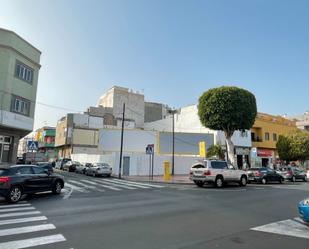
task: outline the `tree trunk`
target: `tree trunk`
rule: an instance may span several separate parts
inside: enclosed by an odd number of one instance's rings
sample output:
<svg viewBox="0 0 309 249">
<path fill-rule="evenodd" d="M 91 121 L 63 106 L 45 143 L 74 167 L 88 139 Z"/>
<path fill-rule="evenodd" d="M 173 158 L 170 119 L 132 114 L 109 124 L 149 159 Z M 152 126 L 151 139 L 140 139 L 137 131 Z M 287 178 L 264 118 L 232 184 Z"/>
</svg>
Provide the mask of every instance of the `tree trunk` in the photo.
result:
<svg viewBox="0 0 309 249">
<path fill-rule="evenodd" d="M 231 136 L 227 136 L 226 134 L 227 153 L 228 151 L 228 161 L 233 165 L 236 167 L 237 167 L 237 164 L 235 162 L 234 149 L 234 145 L 231 139 Z"/>
</svg>

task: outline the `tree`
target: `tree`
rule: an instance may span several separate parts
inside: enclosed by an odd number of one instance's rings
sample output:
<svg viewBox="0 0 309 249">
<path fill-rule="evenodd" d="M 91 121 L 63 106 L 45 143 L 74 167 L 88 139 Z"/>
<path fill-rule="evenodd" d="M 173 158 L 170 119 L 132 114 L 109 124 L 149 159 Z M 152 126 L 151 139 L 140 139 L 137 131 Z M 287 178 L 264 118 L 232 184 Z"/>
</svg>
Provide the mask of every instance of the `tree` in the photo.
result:
<svg viewBox="0 0 309 249">
<path fill-rule="evenodd" d="M 232 164 L 235 164 L 234 151 L 234 145 L 231 138 L 235 131 L 239 130 L 243 131 L 252 127 L 254 123 L 257 112 L 256 100 L 254 95 L 250 92 L 244 89 L 236 87 L 223 86 L 216 88 L 210 89 L 202 94 L 199 99 L 198 106 L 198 114 L 201 122 L 204 126 L 214 130 L 221 130 L 224 132 L 227 144 L 228 158 Z"/>
<path fill-rule="evenodd" d="M 224 153 L 220 145 L 211 145 L 208 149 L 206 154 L 207 158 L 209 158 L 216 157 L 220 159 L 224 159 Z"/>
<path fill-rule="evenodd" d="M 276 146 L 280 159 L 287 161 L 294 161 L 298 160 L 302 162 L 309 159 L 309 133 L 305 131 L 297 130 L 296 130 L 286 135 L 280 135 Z"/>
<path fill-rule="evenodd" d="M 291 161 L 295 160 L 291 152 L 291 143 L 290 139 L 286 136 L 282 135 L 279 135 L 279 137 L 276 146 L 280 159 L 286 161 Z"/>
</svg>

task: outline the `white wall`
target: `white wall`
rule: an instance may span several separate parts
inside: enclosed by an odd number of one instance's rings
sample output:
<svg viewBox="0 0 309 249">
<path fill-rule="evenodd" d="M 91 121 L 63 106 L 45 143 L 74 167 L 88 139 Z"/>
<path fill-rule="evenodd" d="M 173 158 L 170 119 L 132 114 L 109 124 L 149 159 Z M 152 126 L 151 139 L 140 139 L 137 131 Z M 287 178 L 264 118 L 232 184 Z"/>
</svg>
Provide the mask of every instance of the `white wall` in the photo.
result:
<svg viewBox="0 0 309 249">
<path fill-rule="evenodd" d="M 72 160 L 78 161 L 82 163 L 88 163 L 103 162 L 107 163 L 112 166 L 114 175 L 118 175 L 119 169 L 119 152 L 113 152 L 115 153 L 97 155 L 79 154 L 72 154 Z M 123 153 L 123 157 L 130 157 L 130 176 L 149 176 L 149 156 L 144 154 L 132 153 Z M 186 174 L 189 176 L 189 172 L 193 163 L 202 158 L 199 157 L 185 156 L 175 156 L 175 175 Z M 170 161 L 170 171 L 171 169 L 171 165 L 172 157 L 168 156 L 156 155 L 154 158 L 154 175 L 163 175 L 164 169 L 164 161 L 166 160 Z"/>
<path fill-rule="evenodd" d="M 20 129 L 31 131 L 33 130 L 34 119 L 27 117 L 23 115 L 18 114 L 6 111 L 0 110 L 0 124 L 2 124 L 9 127 Z"/>
<path fill-rule="evenodd" d="M 102 128 L 104 125 L 104 120 L 102 117 L 98 117 L 90 116 L 86 114 L 74 114 L 73 117 L 73 122 L 75 127 L 87 128 L 96 129 Z"/>
<path fill-rule="evenodd" d="M 153 131 L 133 130 L 125 130 L 123 140 L 123 151 L 130 152 L 136 152 L 145 153 L 146 147 L 149 144 L 155 144 L 157 135 L 157 133 Z M 99 149 L 105 153 L 108 152 L 113 152 L 121 150 L 120 149 L 121 135 L 121 130 L 101 129 L 99 132 Z"/>
</svg>

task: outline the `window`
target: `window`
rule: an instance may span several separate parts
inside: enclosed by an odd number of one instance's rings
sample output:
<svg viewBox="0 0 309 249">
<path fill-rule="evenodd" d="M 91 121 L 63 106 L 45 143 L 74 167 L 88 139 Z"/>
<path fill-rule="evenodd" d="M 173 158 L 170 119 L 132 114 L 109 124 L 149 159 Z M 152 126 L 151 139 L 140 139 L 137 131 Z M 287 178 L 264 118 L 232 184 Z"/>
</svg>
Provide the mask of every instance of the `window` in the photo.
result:
<svg viewBox="0 0 309 249">
<path fill-rule="evenodd" d="M 211 167 L 214 169 L 227 169 L 227 165 L 226 162 L 220 161 L 212 161 L 211 163 Z"/>
<path fill-rule="evenodd" d="M 277 134 L 275 132 L 273 135 L 273 141 L 277 141 Z"/>
<path fill-rule="evenodd" d="M 16 174 L 23 174 L 21 175 L 33 174 L 32 168 L 30 167 L 21 167 L 17 169 Z"/>
<path fill-rule="evenodd" d="M 16 65 L 15 74 L 16 77 L 25 81 L 31 84 L 32 84 L 33 80 L 33 74 L 34 70 L 22 63 L 18 61 L 16 61 Z"/>
<path fill-rule="evenodd" d="M 22 115 L 29 116 L 30 114 L 30 101 L 17 96 L 14 96 L 13 94 L 12 98 L 11 107 L 11 111 L 17 113 L 24 114 Z"/>
<path fill-rule="evenodd" d="M 268 141 L 269 141 L 269 133 L 267 131 L 265 134 L 265 140 Z"/>
<path fill-rule="evenodd" d="M 33 167 L 34 174 L 47 174 L 45 172 L 45 168 L 41 167 Z"/>
</svg>

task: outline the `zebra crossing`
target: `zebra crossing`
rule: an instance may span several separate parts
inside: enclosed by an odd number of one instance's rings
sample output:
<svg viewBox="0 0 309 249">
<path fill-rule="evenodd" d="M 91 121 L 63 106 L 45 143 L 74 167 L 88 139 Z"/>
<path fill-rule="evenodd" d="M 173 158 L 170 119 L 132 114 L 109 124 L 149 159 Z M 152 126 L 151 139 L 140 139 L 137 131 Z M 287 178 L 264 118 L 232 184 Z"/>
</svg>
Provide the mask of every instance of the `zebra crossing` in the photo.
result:
<svg viewBox="0 0 309 249">
<path fill-rule="evenodd" d="M 67 240 L 65 238 L 62 234 L 55 232 L 56 228 L 53 224 L 47 222 L 47 217 L 42 215 L 40 211 L 37 211 L 35 207 L 25 201 L 23 201 L 18 204 L 5 205 L 5 204 L 0 205 L 0 249 L 17 249 L 34 247 L 50 245 L 56 243 L 60 245 Z"/>
<path fill-rule="evenodd" d="M 165 187 L 161 185 L 143 183 L 117 179 L 109 178 L 111 179 L 93 178 L 78 179 L 74 178 L 76 179 L 67 179 L 65 183 L 65 189 L 70 190 L 68 189 L 78 192 L 83 193 L 87 193 L 95 191 L 98 192 L 115 191 L 117 192 L 126 190 L 149 189 L 160 189 Z M 1 212 L 0 215 L 1 217 Z"/>
</svg>

